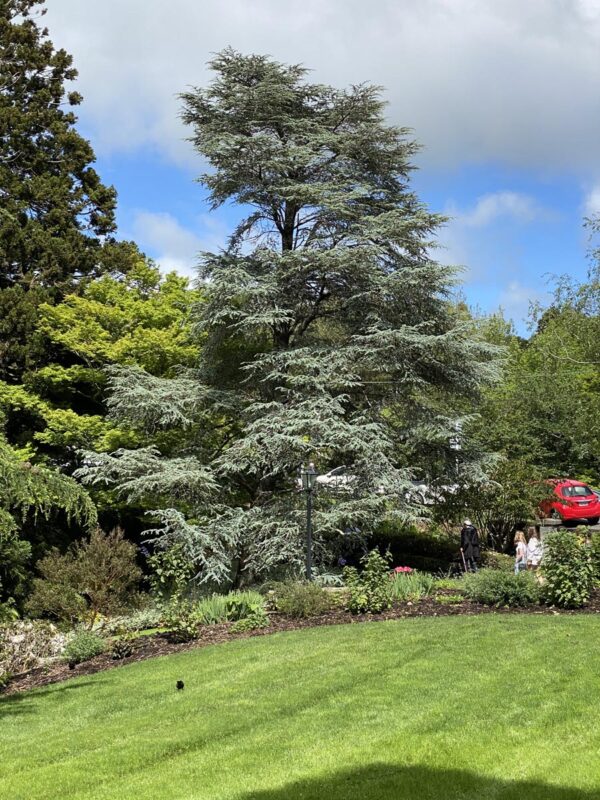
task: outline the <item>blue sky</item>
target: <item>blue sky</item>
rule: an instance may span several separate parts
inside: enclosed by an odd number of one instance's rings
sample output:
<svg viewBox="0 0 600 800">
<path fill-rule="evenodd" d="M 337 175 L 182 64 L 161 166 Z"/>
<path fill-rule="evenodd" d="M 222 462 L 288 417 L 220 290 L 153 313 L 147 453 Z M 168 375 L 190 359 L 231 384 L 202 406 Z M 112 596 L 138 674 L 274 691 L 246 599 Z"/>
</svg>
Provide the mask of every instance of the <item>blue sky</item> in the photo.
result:
<svg viewBox="0 0 600 800">
<path fill-rule="evenodd" d="M 369 80 L 385 86 L 390 121 L 413 128 L 415 138 L 424 145 L 413 181 L 418 193 L 432 209 L 452 217 L 440 238 L 439 260 L 464 265 L 464 293 L 470 302 L 488 312 L 502 306 L 523 333 L 529 302 L 546 300 L 550 274 L 585 275 L 587 238 L 582 217 L 600 210 L 600 0 L 419 0 L 381 0 L 368 4 L 352 0 L 306 0 L 301 6 L 283 5 L 277 0 L 170 0 L 104 0 L 100 5 L 71 0 L 52 0 L 46 20 L 54 42 L 72 52 L 80 73 L 79 88 L 84 95 L 79 126 L 95 147 L 101 177 L 118 188 L 120 236 L 133 239 L 164 268 L 192 274 L 196 252 L 221 246 L 237 215 L 231 207 L 210 213 L 201 187 L 194 180 L 203 166 L 187 142 L 178 115 L 177 93 L 209 79 L 206 63 L 212 53 L 230 44 L 243 52 L 269 53 L 281 61 L 301 62 L 313 69 L 311 79 L 342 86 Z"/>
</svg>

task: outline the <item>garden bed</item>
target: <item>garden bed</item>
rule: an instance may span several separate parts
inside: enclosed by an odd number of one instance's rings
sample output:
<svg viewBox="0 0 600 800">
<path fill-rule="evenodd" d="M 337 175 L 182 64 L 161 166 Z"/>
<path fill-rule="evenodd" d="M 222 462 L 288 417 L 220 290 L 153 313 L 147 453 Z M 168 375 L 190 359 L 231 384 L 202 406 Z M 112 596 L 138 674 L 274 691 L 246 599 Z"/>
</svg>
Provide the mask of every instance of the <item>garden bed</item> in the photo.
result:
<svg viewBox="0 0 600 800">
<path fill-rule="evenodd" d="M 344 610 L 335 610 L 309 619 L 292 619 L 278 613 L 270 613 L 268 626 L 251 631 L 235 633 L 230 631 L 232 623 L 201 626 L 197 640 L 184 643 L 173 643 L 165 633 L 138 637 L 132 641 L 133 654 L 125 659 L 114 660 L 108 652 L 78 665 L 72 669 L 64 662 L 57 662 L 14 676 L 1 694 L 8 695 L 66 680 L 75 676 L 93 674 L 98 672 L 155 657 L 226 642 L 231 640 L 319 626 L 365 623 L 406 618 L 466 615 L 477 615 L 489 613 L 551 615 L 600 614 L 600 590 L 594 593 L 588 605 L 580 609 L 568 610 L 538 605 L 520 608 L 499 608 L 481 605 L 465 598 L 459 602 L 445 603 L 442 598 L 455 595 L 452 590 L 438 590 L 436 594 L 417 601 L 397 603 L 392 609 L 379 614 L 353 614 Z"/>
</svg>

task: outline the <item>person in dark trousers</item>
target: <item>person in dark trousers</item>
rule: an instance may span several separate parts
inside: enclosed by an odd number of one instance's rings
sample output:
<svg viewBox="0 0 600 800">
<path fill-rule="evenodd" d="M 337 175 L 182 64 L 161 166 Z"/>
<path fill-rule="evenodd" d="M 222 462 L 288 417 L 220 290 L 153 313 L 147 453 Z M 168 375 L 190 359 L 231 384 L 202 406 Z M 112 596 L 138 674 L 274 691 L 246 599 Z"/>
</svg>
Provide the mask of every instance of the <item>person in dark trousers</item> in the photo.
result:
<svg viewBox="0 0 600 800">
<path fill-rule="evenodd" d="M 465 569 L 470 572 L 476 572 L 478 568 L 478 563 L 480 559 L 480 544 L 478 531 L 469 519 L 466 519 L 461 530 L 461 549 L 464 561 Z"/>
</svg>

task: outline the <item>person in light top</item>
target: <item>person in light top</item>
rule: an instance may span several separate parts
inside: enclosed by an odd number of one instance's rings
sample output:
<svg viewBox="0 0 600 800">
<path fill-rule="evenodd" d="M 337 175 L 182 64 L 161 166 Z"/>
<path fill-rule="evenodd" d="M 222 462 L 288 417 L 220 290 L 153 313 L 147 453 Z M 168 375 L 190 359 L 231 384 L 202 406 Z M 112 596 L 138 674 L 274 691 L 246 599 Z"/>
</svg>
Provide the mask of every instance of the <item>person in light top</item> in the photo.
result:
<svg viewBox="0 0 600 800">
<path fill-rule="evenodd" d="M 527 540 L 523 531 L 518 530 L 516 533 L 514 538 L 515 550 L 515 574 L 520 574 L 518 573 L 527 569 Z"/>
<path fill-rule="evenodd" d="M 542 559 L 543 554 L 541 541 L 538 537 L 537 531 L 535 527 L 530 527 L 528 531 L 530 535 L 527 547 L 527 569 L 535 571 L 538 569 Z"/>
</svg>

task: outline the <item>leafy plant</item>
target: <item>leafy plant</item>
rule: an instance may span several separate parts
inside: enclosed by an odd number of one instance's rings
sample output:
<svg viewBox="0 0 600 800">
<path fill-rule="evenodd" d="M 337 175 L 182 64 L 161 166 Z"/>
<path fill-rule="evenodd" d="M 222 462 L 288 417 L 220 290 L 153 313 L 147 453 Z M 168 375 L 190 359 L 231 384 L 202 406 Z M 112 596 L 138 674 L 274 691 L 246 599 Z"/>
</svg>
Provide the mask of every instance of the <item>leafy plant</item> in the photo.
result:
<svg viewBox="0 0 600 800">
<path fill-rule="evenodd" d="M 166 601 L 180 597 L 184 595 L 194 574 L 194 565 L 186 555 L 183 545 L 178 543 L 166 549 L 160 549 L 147 558 L 147 562 L 150 569 L 150 584 L 152 593 L 160 600 Z"/>
<path fill-rule="evenodd" d="M 102 653 L 106 650 L 106 642 L 98 633 L 89 630 L 81 629 L 76 631 L 73 637 L 67 644 L 63 652 L 63 660 L 67 662 L 71 665 L 76 665 L 89 660 Z"/>
<path fill-rule="evenodd" d="M 230 628 L 230 632 L 235 633 L 245 632 L 261 628 L 267 627 L 269 623 L 269 619 L 267 614 L 263 607 L 253 609 L 253 610 L 246 616 L 236 621 Z"/>
<path fill-rule="evenodd" d="M 361 573 L 353 567 L 345 567 L 344 576 L 349 593 L 348 609 L 353 613 L 379 613 L 384 610 L 390 608 L 392 600 L 392 591 L 389 573 L 389 553 L 384 559 L 378 550 L 374 549 L 362 558 L 361 562 L 364 566 Z"/>
<path fill-rule="evenodd" d="M 466 575 L 463 582 L 465 595 L 472 600 L 486 605 L 501 606 L 526 606 L 539 602 L 540 596 L 539 584 L 531 572 L 523 572 L 517 575 L 499 570 L 489 569 L 483 569 L 478 572 Z"/>
<path fill-rule="evenodd" d="M 481 567 L 486 568 L 500 570 L 507 572 L 514 573 L 514 558 L 506 553 L 501 553 L 487 548 L 481 550 Z"/>
<path fill-rule="evenodd" d="M 46 615 L 73 623 L 86 619 L 91 630 L 98 615 L 108 616 L 124 609 L 132 602 L 142 572 L 136 564 L 136 546 L 124 539 L 123 531 L 118 528 L 107 534 L 99 529 L 93 530 L 88 540 L 76 542 L 64 556 L 55 549 L 37 564 L 42 577 L 34 580 L 33 591 L 26 605 L 29 612 L 35 615 Z"/>
<path fill-rule="evenodd" d="M 199 620 L 197 610 L 192 602 L 181 600 L 171 602 L 165 613 L 165 624 L 168 629 L 170 638 L 176 642 L 187 642 L 192 641 L 198 637 Z"/>
<path fill-rule="evenodd" d="M 449 605 L 458 604 L 464 602 L 465 598 L 463 594 L 441 594 L 435 596 L 435 602 L 444 605 Z"/>
<path fill-rule="evenodd" d="M 274 589 L 275 595 L 274 601 L 276 609 L 287 616 L 294 618 L 307 618 L 316 616 L 326 613 L 332 606 L 330 594 L 314 583 L 298 581 L 290 581 L 276 584 Z"/>
<path fill-rule="evenodd" d="M 394 600 L 401 601 L 416 601 L 431 594 L 435 587 L 436 583 L 436 579 L 431 574 L 414 571 L 409 573 L 403 572 L 393 573 L 391 579 L 391 592 Z"/>
<path fill-rule="evenodd" d="M 140 609 L 128 615 L 114 617 L 109 620 L 104 627 L 107 632 L 115 634 L 122 632 L 135 632 L 148 629 L 160 627 L 163 619 L 164 613 L 163 609 L 157 607 L 149 606 L 150 607 Z"/>
<path fill-rule="evenodd" d="M 225 602 L 226 616 L 227 620 L 232 621 L 242 620 L 250 617 L 256 613 L 260 616 L 260 612 L 264 612 L 264 599 L 258 592 L 250 591 L 231 593 L 225 596 Z"/>
<path fill-rule="evenodd" d="M 579 534 L 566 531 L 556 531 L 545 536 L 544 543 L 544 552 L 541 569 L 545 579 L 543 592 L 546 602 L 567 608 L 576 608 L 588 603 L 594 579 L 594 564 L 591 550 L 587 545 L 582 530 Z"/>
<path fill-rule="evenodd" d="M 124 633 L 113 640 L 111 647 L 111 655 L 114 660 L 122 660 L 129 657 L 133 654 L 133 639 L 131 634 Z"/>
<path fill-rule="evenodd" d="M 458 578 L 440 577 L 442 578 L 435 578 L 434 589 L 457 590 L 462 590 L 464 586 L 463 578 Z"/>
</svg>

